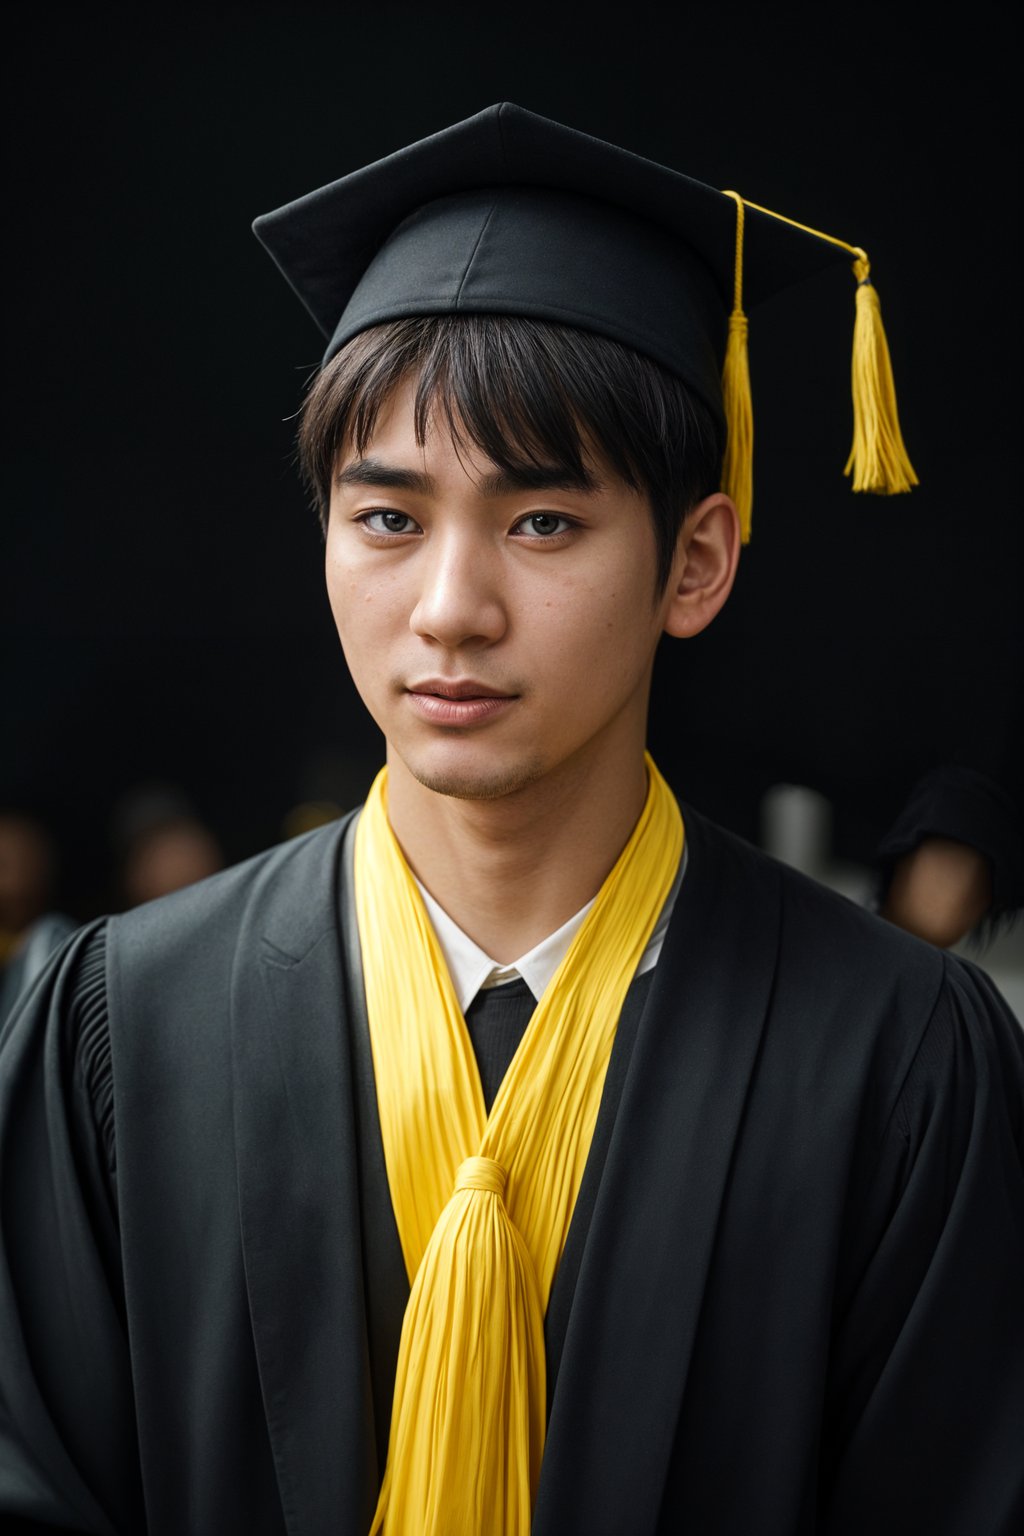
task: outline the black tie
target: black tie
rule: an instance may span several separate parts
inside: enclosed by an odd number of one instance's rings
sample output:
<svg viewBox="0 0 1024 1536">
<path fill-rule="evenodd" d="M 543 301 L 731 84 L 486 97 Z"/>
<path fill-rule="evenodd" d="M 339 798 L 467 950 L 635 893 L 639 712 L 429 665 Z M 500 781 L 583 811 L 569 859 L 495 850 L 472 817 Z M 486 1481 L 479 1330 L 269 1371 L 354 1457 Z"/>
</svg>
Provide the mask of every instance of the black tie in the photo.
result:
<svg viewBox="0 0 1024 1536">
<path fill-rule="evenodd" d="M 536 1006 L 536 1001 L 526 982 L 521 977 L 513 981 L 478 991 L 466 1014 L 466 1021 L 479 1069 L 486 1109 L 489 1114 L 499 1088 Z"/>
</svg>

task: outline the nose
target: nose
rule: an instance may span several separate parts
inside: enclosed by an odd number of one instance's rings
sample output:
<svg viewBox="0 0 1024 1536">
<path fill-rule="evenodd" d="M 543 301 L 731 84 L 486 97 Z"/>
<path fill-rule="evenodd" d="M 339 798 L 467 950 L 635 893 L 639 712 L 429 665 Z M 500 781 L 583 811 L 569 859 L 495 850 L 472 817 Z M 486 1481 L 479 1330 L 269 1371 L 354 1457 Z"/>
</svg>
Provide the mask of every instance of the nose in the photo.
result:
<svg viewBox="0 0 1024 1536">
<path fill-rule="evenodd" d="M 459 530 L 433 540 L 430 550 L 424 550 L 417 601 L 410 617 L 410 627 L 415 634 L 451 649 L 477 644 L 493 644 L 504 635 L 507 624 L 507 614 L 501 590 L 499 559 L 486 538 L 475 539 Z"/>
</svg>

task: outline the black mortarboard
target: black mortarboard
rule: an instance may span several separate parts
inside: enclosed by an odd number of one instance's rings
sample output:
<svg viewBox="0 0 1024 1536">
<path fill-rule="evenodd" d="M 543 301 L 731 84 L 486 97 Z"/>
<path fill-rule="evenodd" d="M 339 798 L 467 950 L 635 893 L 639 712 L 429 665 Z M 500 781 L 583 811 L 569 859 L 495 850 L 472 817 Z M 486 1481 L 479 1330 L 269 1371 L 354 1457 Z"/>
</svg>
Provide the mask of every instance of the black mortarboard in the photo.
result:
<svg viewBox="0 0 1024 1536">
<path fill-rule="evenodd" d="M 741 289 L 749 306 L 829 265 L 864 253 L 634 154 L 504 102 L 373 163 L 255 220 L 254 230 L 329 341 L 324 363 L 361 330 L 405 316 L 467 313 L 512 314 L 560 322 L 618 340 L 655 359 L 680 377 L 728 428 L 725 480 L 749 521 L 751 432 Z M 853 488 L 903 489 L 868 469 Z M 857 277 L 868 287 L 866 257 Z"/>
</svg>

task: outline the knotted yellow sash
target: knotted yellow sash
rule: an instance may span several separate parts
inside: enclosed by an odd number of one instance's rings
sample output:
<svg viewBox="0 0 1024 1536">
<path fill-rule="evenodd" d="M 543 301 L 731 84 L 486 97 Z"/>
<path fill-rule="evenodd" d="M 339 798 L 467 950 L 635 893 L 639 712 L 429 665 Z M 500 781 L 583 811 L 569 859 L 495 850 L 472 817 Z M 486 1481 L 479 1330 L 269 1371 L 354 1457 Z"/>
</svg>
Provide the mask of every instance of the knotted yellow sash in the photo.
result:
<svg viewBox="0 0 1024 1536">
<path fill-rule="evenodd" d="M 487 1117 L 472 1044 L 421 895 L 387 820 L 385 769 L 376 778 L 357 826 L 355 858 L 356 900 L 377 1098 L 391 1197 L 411 1287 L 400 1344 L 386 1471 L 370 1536 L 527 1536 L 545 1439 L 546 1397 L 543 1318 L 584 1171 L 622 1002 L 675 877 L 683 847 L 683 825 L 675 798 L 648 755 L 648 792 L 641 818 L 534 1013 Z"/>
</svg>

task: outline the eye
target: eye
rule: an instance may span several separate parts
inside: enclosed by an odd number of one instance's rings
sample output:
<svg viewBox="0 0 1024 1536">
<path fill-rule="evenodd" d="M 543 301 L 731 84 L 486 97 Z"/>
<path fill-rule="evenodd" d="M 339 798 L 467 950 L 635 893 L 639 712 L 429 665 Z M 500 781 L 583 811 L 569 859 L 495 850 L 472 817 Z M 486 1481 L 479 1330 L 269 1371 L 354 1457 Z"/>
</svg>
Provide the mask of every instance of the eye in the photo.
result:
<svg viewBox="0 0 1024 1536">
<path fill-rule="evenodd" d="M 369 532 L 380 535 L 399 535 L 420 532 L 419 526 L 409 515 L 394 510 L 382 509 L 362 514 L 358 520 Z"/>
<path fill-rule="evenodd" d="M 529 537 L 541 539 L 549 539 L 568 532 L 574 525 L 570 519 L 554 513 L 536 513 L 523 518 L 515 526 L 515 531 L 524 533 Z"/>
</svg>

